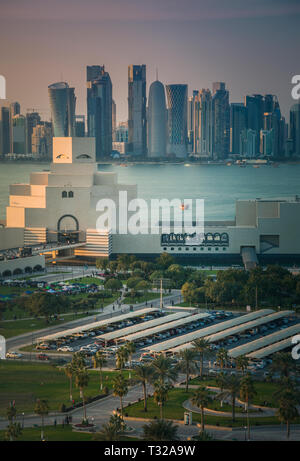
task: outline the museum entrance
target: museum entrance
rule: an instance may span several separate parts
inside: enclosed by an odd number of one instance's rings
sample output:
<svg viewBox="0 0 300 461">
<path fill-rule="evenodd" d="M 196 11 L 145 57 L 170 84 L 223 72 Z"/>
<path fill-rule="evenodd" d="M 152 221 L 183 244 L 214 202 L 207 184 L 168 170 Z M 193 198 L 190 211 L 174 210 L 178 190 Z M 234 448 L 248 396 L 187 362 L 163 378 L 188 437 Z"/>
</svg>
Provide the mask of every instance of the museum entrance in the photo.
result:
<svg viewBox="0 0 300 461">
<path fill-rule="evenodd" d="M 58 243 L 67 244 L 67 245 L 72 244 L 79 243 L 79 225 L 78 221 L 74 216 L 70 215 L 63 215 L 59 220 L 57 226 L 57 239 Z"/>
</svg>

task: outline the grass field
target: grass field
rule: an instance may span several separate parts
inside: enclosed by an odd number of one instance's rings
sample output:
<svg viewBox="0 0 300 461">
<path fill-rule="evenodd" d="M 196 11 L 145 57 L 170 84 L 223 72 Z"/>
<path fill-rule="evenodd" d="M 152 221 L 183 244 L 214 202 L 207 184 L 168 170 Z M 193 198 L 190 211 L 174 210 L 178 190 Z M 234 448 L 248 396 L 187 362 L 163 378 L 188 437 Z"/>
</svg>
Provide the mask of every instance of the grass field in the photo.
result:
<svg viewBox="0 0 300 461">
<path fill-rule="evenodd" d="M 136 298 L 132 298 L 129 296 L 124 299 L 124 304 L 137 304 L 154 300 L 160 298 L 160 293 L 146 293 L 146 294 Z M 165 295 L 164 295 L 162 296 L 167 296 Z"/>
<path fill-rule="evenodd" d="M 255 384 L 255 389 L 257 393 L 253 400 L 252 404 L 266 406 L 276 408 L 278 404 L 276 402 L 274 398 L 274 393 L 279 390 L 279 385 L 275 383 L 270 383 L 262 381 L 255 381 L 254 386 Z M 190 380 L 190 384 L 194 384 L 201 385 L 203 384 L 207 386 L 217 386 L 215 379 L 205 379 L 201 381 L 197 378 L 194 379 Z"/>
<path fill-rule="evenodd" d="M 89 441 L 93 441 L 94 434 L 74 432 L 73 433 L 71 425 L 65 425 L 64 428 L 61 424 L 56 426 L 44 426 L 44 436 L 46 441 L 80 441 L 84 442 Z M 41 428 L 24 428 L 21 435 L 16 441 L 41 441 Z M 124 436 L 119 440 L 124 441 L 136 441 L 140 439 Z M 5 431 L 0 431 L 0 442 L 5 440 Z"/>
<path fill-rule="evenodd" d="M 184 389 L 172 389 L 169 393 L 168 401 L 166 403 L 164 407 L 163 414 L 164 418 L 168 419 L 183 420 L 185 410 L 182 406 L 183 402 L 188 399 L 194 394 L 191 389 L 187 394 Z M 145 414 L 143 406 L 144 406 L 143 400 L 124 409 L 124 414 L 130 416 L 142 418 L 150 418 L 152 419 L 160 417 L 160 411 L 158 405 L 154 402 L 153 398 L 148 398 L 148 410 Z M 231 417 L 224 417 L 205 415 L 205 423 L 209 425 L 214 425 L 228 427 L 244 427 L 246 424 L 246 413 L 245 416 L 236 418 L 236 420 L 233 424 Z M 274 417 L 251 417 L 251 425 L 256 426 L 276 424 L 280 424 L 278 418 Z M 201 422 L 201 415 L 197 413 L 193 413 L 193 421 L 197 422 Z M 300 417 L 293 421 L 298 424 L 300 423 Z"/>
<path fill-rule="evenodd" d="M 69 395 L 69 381 L 65 375 L 64 371 L 48 364 L 41 363 L 41 364 L 16 361 L 0 361 L 0 416 L 6 416 L 6 409 L 11 401 L 15 400 L 18 413 L 33 413 L 35 403 L 37 399 L 47 399 L 51 411 L 59 411 L 62 404 L 70 406 Z M 89 372 L 90 378 L 89 385 L 85 392 L 86 397 L 94 397 L 100 393 L 99 376 L 99 372 L 91 370 Z M 103 371 L 103 382 L 110 390 L 112 387 L 112 379 L 118 373 L 117 371 L 107 372 Z M 79 391 L 74 384 L 73 389 L 73 397 L 76 402 L 80 402 Z M 128 371 L 123 371 L 124 375 L 128 378 L 129 374 Z"/>
</svg>

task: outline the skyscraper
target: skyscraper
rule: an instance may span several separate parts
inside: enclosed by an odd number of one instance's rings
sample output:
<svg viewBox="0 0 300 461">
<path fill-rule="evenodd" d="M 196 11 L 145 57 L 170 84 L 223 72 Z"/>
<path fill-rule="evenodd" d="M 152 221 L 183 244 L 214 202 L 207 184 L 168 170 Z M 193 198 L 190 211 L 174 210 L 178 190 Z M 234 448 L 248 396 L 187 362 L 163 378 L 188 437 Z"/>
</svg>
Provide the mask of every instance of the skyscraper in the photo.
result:
<svg viewBox="0 0 300 461">
<path fill-rule="evenodd" d="M 230 141 L 230 117 L 229 96 L 229 92 L 226 90 L 224 82 L 214 82 L 213 85 L 212 110 L 212 145 L 213 157 L 216 159 L 223 159 L 227 157 L 229 153 Z"/>
<path fill-rule="evenodd" d="M 146 116 L 146 65 L 130 65 L 128 68 L 128 143 L 129 141 L 128 151 L 134 155 L 138 155 L 145 156 L 147 152 L 147 142 L 146 135 L 147 137 Z"/>
<path fill-rule="evenodd" d="M 172 84 L 170 85 L 166 85 L 168 116 L 168 121 L 167 125 L 168 129 L 168 140 L 167 153 L 175 156 L 179 158 L 184 158 L 187 153 L 187 108 L 188 86 L 185 84 Z"/>
<path fill-rule="evenodd" d="M 240 155 L 240 140 L 242 131 L 247 128 L 247 110 L 243 103 L 231 103 L 230 106 L 230 153 L 236 155 Z"/>
<path fill-rule="evenodd" d="M 209 89 L 203 89 L 193 95 L 194 104 L 194 108 L 193 113 L 194 117 L 193 122 L 193 131 L 194 141 L 193 152 L 198 155 L 204 157 L 211 157 L 212 153 L 212 97 L 211 93 Z"/>
<path fill-rule="evenodd" d="M 296 103 L 291 107 L 290 114 L 290 136 L 289 136 L 292 141 L 292 153 L 297 156 L 300 156 L 300 103 Z"/>
<path fill-rule="evenodd" d="M 75 136 L 78 137 L 85 137 L 85 115 L 76 115 L 75 118 Z"/>
<path fill-rule="evenodd" d="M 28 154 L 33 152 L 32 147 L 32 136 L 34 128 L 35 127 L 41 122 L 41 118 L 38 112 L 29 112 L 26 114 L 27 134 L 27 150 Z"/>
<path fill-rule="evenodd" d="M 26 119 L 27 118 L 22 115 L 19 114 L 12 117 L 12 150 L 11 148 L 12 153 L 17 154 L 26 154 L 27 152 L 27 132 Z"/>
<path fill-rule="evenodd" d="M 1 106 L 0 107 L 0 155 L 7 155 L 11 150 L 11 123 L 10 108 L 5 105 Z"/>
<path fill-rule="evenodd" d="M 74 136 L 75 132 L 75 111 L 76 101 L 75 92 L 74 88 L 70 88 L 66 82 L 60 82 L 49 85 L 48 90 L 51 111 L 53 123 L 53 131 L 55 137 L 63 137 Z"/>
<path fill-rule="evenodd" d="M 152 83 L 149 89 L 148 118 L 148 157 L 164 157 L 166 154 L 166 106 L 164 85 L 159 81 L 157 80 Z"/>
<path fill-rule="evenodd" d="M 112 150 L 112 84 L 109 73 L 105 71 L 105 66 L 87 66 L 87 114 L 88 136 L 96 138 L 96 159 L 98 160 L 110 154 Z"/>
</svg>

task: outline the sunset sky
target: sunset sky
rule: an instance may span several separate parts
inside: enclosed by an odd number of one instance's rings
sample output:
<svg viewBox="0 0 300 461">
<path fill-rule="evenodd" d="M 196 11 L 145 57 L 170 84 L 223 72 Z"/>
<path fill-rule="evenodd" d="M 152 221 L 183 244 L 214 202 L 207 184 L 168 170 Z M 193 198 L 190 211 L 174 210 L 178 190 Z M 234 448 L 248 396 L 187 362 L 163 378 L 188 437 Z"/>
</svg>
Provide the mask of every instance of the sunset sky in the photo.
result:
<svg viewBox="0 0 300 461">
<path fill-rule="evenodd" d="M 47 87 L 50 83 L 63 80 L 76 87 L 77 105 L 77 114 L 86 114 L 86 65 L 104 64 L 113 81 L 113 95 L 117 105 L 117 117 L 119 121 L 127 119 L 127 64 L 147 64 L 147 86 L 155 79 L 155 69 L 158 68 L 159 78 L 163 83 L 188 83 L 190 95 L 193 89 L 210 88 L 213 81 L 225 81 L 230 91 L 230 102 L 240 102 L 245 94 L 269 92 L 277 94 L 285 116 L 293 102 L 290 95 L 292 75 L 300 73 L 299 57 L 300 53 L 299 29 L 300 23 L 300 0 L 151 0 L 0 0 L 0 73 L 7 79 L 7 98 L 20 101 L 24 114 L 28 108 L 36 109 L 49 118 Z"/>
</svg>

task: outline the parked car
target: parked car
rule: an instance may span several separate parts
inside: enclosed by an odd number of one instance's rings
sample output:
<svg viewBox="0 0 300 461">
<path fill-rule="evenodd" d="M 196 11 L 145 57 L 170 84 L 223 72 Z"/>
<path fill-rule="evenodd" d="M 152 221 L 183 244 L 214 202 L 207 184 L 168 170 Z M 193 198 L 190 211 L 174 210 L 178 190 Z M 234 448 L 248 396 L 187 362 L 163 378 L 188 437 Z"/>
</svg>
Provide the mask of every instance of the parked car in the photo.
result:
<svg viewBox="0 0 300 461">
<path fill-rule="evenodd" d="M 23 355 L 23 354 L 15 352 L 16 351 L 11 351 L 6 353 L 6 358 L 18 359 L 24 356 Z"/>
<path fill-rule="evenodd" d="M 51 360 L 50 359 L 48 355 L 41 353 L 42 354 L 38 354 L 36 357 L 38 360 L 47 361 Z"/>
</svg>

